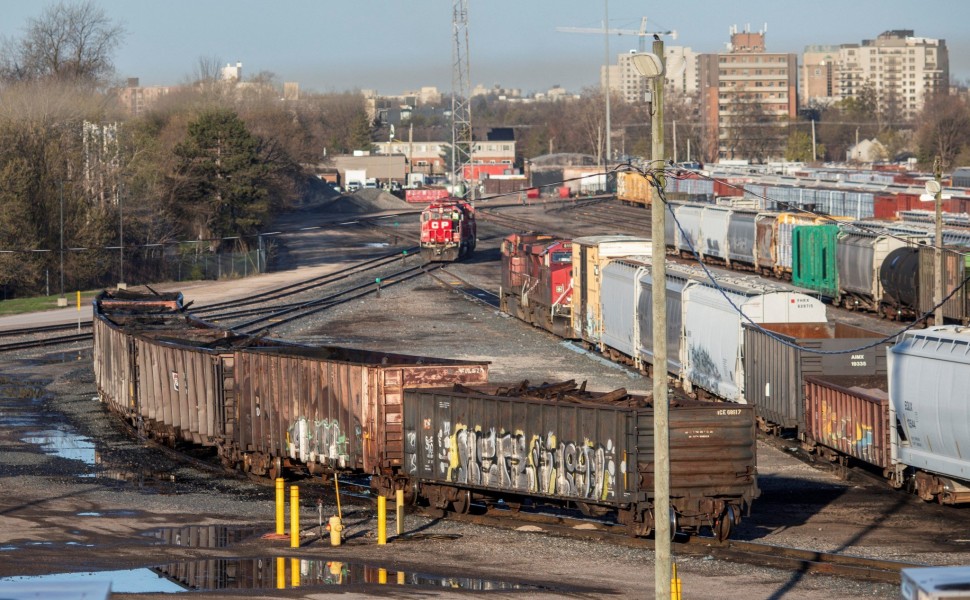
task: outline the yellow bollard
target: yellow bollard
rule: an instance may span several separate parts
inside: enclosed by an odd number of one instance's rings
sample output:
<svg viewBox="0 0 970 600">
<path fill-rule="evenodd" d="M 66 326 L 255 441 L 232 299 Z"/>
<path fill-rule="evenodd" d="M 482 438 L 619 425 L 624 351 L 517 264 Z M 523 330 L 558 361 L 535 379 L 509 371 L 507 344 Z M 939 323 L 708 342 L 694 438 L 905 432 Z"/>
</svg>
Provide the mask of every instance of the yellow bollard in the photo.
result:
<svg viewBox="0 0 970 600">
<path fill-rule="evenodd" d="M 277 557 L 276 564 L 276 585 L 277 589 L 285 589 L 285 557 Z"/>
<path fill-rule="evenodd" d="M 396 490 L 396 504 L 397 536 L 403 536 L 404 530 L 404 491 L 399 489 L 400 490 Z"/>
<path fill-rule="evenodd" d="M 385 568 L 379 568 L 379 579 L 378 583 L 382 585 L 388 584 L 387 583 L 387 569 Z"/>
<path fill-rule="evenodd" d="M 291 558 L 291 586 L 295 588 L 300 587 L 300 560 L 296 558 Z"/>
<path fill-rule="evenodd" d="M 671 600 L 681 600 L 682 596 L 681 581 L 677 574 L 677 568 L 675 563 L 672 563 L 671 593 Z"/>
<path fill-rule="evenodd" d="M 386 545 L 387 537 L 387 523 L 386 498 L 383 496 L 378 496 L 378 545 Z"/>
<path fill-rule="evenodd" d="M 276 535 L 285 535 L 285 507 L 284 480 L 278 477 L 275 481 L 276 487 Z"/>
<path fill-rule="evenodd" d="M 331 544 L 333 546 L 341 546 L 343 527 L 339 516 L 334 515 L 329 520 L 329 525 Z"/>
<path fill-rule="evenodd" d="M 299 487 L 293 484 L 290 488 L 290 497 L 291 509 L 290 526 L 291 524 L 290 533 L 291 541 L 290 548 L 300 548 L 299 531 Z"/>
</svg>

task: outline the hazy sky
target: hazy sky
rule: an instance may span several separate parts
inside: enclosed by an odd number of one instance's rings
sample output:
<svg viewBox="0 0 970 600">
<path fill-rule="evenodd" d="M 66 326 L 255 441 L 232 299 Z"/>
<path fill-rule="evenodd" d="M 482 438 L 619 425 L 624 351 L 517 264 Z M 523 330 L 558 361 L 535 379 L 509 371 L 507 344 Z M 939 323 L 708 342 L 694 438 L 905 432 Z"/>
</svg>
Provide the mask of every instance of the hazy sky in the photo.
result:
<svg viewBox="0 0 970 600">
<path fill-rule="evenodd" d="M 323 92 L 368 88 L 390 95 L 425 85 L 435 85 L 444 91 L 451 89 L 452 0 L 286 0 L 257 2 L 249 0 L 95 0 L 114 19 L 124 24 L 128 33 L 115 58 L 119 77 L 139 77 L 143 85 L 180 84 L 192 74 L 202 56 L 243 63 L 243 77 L 270 70 L 282 81 L 298 81 L 303 89 Z M 684 0 L 664 3 L 627 0 L 608 0 L 610 27 L 636 30 L 642 16 L 647 16 L 649 31 L 677 30 L 677 41 L 666 38 L 666 44 L 689 46 L 699 52 L 723 51 L 731 24 L 761 31 L 767 22 L 767 51 L 801 53 L 807 44 L 859 43 L 889 29 L 914 29 L 917 36 L 945 39 L 949 50 L 952 77 L 970 81 L 970 0 L 795 0 Z M 598 84 L 599 70 L 605 58 L 605 36 L 556 32 L 557 26 L 601 28 L 604 17 L 603 0 L 469 0 L 470 82 L 541 91 L 558 84 L 572 91 Z M 49 2 L 1 0 L 0 36 L 20 36 L 29 17 L 37 16 Z M 610 58 L 637 46 L 636 36 L 610 36 Z"/>
</svg>

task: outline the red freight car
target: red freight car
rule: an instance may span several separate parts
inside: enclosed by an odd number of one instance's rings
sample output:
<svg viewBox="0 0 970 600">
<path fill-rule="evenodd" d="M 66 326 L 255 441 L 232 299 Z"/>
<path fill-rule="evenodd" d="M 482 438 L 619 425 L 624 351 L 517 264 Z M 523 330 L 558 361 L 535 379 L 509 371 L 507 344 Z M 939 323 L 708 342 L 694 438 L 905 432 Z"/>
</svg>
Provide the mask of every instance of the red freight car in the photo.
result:
<svg viewBox="0 0 970 600">
<path fill-rule="evenodd" d="M 449 193 L 447 189 L 439 187 L 425 187 L 421 188 L 409 189 L 405 190 L 405 200 L 409 203 L 430 203 L 447 199 L 449 197 Z"/>
<path fill-rule="evenodd" d="M 428 262 L 447 262 L 454 261 L 469 254 L 476 248 L 477 233 L 474 209 L 471 204 L 457 199 L 450 199 L 433 203 L 422 211 L 420 243 L 422 257 Z"/>
<path fill-rule="evenodd" d="M 548 235 L 530 233 L 509 235 L 502 243 L 502 284 L 500 309 L 507 313 L 562 337 L 572 337 L 571 316 L 572 284 L 572 250 L 570 241 L 556 239 Z"/>
</svg>

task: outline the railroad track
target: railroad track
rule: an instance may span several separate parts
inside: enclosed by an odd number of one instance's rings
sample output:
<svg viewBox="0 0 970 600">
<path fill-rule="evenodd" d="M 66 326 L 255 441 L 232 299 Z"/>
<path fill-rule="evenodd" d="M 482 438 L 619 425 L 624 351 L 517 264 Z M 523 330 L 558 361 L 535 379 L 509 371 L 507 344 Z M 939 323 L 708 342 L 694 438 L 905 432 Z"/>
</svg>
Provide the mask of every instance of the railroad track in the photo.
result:
<svg viewBox="0 0 970 600">
<path fill-rule="evenodd" d="M 745 564 L 770 567 L 792 572 L 818 574 L 861 581 L 899 584 L 901 569 L 926 565 L 793 548 L 750 541 L 731 540 L 721 543 L 710 537 L 692 536 L 688 538 L 679 535 L 674 541 L 673 549 L 674 555 L 702 557 L 709 556 L 716 559 Z M 627 547 L 654 550 L 654 539 L 630 537 L 624 526 L 593 519 L 543 513 L 490 508 L 483 514 L 461 514 L 433 508 L 421 508 L 418 512 L 432 518 L 445 518 L 461 522 L 510 530 L 527 530 L 568 538 L 602 541 Z"/>
<path fill-rule="evenodd" d="M 92 332 L 36 339 L 0 344 L 0 353 L 4 352 L 28 349 L 53 347 L 78 342 L 84 342 L 92 340 Z M 71 327 L 76 330 L 76 324 Z"/>
<path fill-rule="evenodd" d="M 450 271 L 446 267 L 442 267 L 436 272 L 428 271 L 428 275 L 432 278 L 473 301 L 480 302 L 495 309 L 499 308 L 500 300 L 497 294 L 473 284 Z"/>
</svg>

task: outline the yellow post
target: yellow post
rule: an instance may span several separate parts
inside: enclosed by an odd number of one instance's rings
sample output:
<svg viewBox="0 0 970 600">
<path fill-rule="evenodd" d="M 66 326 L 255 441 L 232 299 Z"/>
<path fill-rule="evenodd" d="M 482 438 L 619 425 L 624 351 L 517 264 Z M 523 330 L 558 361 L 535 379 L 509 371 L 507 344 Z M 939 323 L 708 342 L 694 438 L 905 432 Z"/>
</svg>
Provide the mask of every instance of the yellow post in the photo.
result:
<svg viewBox="0 0 970 600">
<path fill-rule="evenodd" d="M 403 571 L 398 571 L 397 574 L 397 584 L 402 585 L 406 584 L 405 583 L 405 572 Z"/>
<path fill-rule="evenodd" d="M 671 600 L 681 600 L 682 596 L 681 595 L 682 592 L 681 587 L 681 579 L 677 575 L 677 567 L 675 563 L 672 563 L 671 595 Z"/>
<path fill-rule="evenodd" d="M 404 491 L 399 489 L 400 490 L 396 490 L 396 514 L 397 536 L 403 536 L 404 530 Z"/>
<path fill-rule="evenodd" d="M 290 488 L 290 499 L 291 507 L 290 526 L 291 524 L 290 533 L 291 541 L 290 548 L 299 548 L 300 544 L 299 533 L 299 487 L 293 484 Z"/>
<path fill-rule="evenodd" d="M 276 490 L 276 535 L 285 535 L 285 506 L 284 481 L 281 477 L 275 480 Z"/>
<path fill-rule="evenodd" d="M 387 583 L 387 569 L 385 568 L 379 568 L 379 579 L 378 583 L 382 585 L 388 584 Z"/>
<path fill-rule="evenodd" d="M 277 557 L 276 564 L 276 585 L 277 589 L 285 589 L 285 557 Z"/>
<path fill-rule="evenodd" d="M 378 496 L 378 545 L 386 545 L 387 537 L 387 523 L 386 498 L 383 496 Z"/>
<path fill-rule="evenodd" d="M 291 586 L 295 588 L 300 587 L 300 560 L 296 558 L 291 558 Z"/>
</svg>

